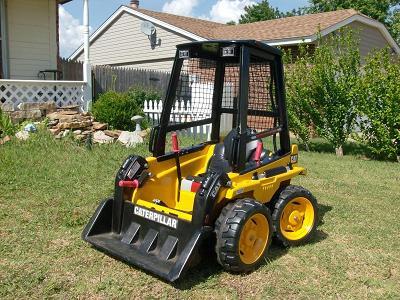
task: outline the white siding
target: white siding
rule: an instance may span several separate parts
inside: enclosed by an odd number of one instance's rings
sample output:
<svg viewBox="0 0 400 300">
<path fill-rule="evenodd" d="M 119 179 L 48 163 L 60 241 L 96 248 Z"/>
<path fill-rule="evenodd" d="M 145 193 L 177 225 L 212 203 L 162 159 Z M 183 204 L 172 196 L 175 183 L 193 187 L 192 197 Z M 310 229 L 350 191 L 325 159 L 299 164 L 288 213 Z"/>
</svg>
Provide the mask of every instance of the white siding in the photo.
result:
<svg viewBox="0 0 400 300">
<path fill-rule="evenodd" d="M 37 75 L 40 70 L 57 68 L 57 38 L 56 11 L 57 7 L 56 0 L 8 0 L 7 2 L 9 49 L 9 53 L 10 79 L 37 79 Z"/>
<path fill-rule="evenodd" d="M 94 41 L 90 44 L 90 59 L 92 64 L 97 65 L 124 65 L 148 69 L 170 70 L 175 53 L 177 44 L 188 42 L 190 40 L 164 28 L 156 26 L 157 34 L 157 39 L 161 39 L 161 46 L 156 46 L 155 49 L 151 49 L 150 41 L 146 35 L 142 33 L 140 27 L 143 20 L 125 12 L 119 17 Z M 83 53 L 76 60 L 83 60 Z"/>
<path fill-rule="evenodd" d="M 359 22 L 354 22 L 349 25 L 354 31 L 359 31 L 360 37 L 360 53 L 362 58 L 365 58 L 368 54 L 374 50 L 384 48 L 390 45 L 380 31 L 376 28 L 364 24 Z"/>
</svg>

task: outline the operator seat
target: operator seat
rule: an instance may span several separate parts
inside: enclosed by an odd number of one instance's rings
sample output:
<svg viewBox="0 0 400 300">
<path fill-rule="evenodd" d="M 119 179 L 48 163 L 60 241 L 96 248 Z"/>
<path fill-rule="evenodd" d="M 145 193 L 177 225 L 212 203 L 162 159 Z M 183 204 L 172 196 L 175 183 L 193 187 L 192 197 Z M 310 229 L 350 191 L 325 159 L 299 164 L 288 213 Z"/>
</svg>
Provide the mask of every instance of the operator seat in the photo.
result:
<svg viewBox="0 0 400 300">
<path fill-rule="evenodd" d="M 233 148 L 238 146 L 238 139 L 239 137 L 236 129 L 232 129 L 226 136 L 222 143 L 215 144 L 214 152 L 212 156 L 209 161 L 207 170 L 214 170 L 214 171 L 227 173 L 232 171 L 233 167 L 230 164 L 233 158 Z M 254 162 L 254 154 L 257 147 L 257 143 L 262 139 L 256 139 L 247 143 L 246 148 L 246 164 Z M 260 160 L 264 159 L 267 155 L 267 150 L 263 149 L 261 155 Z M 251 133 L 249 130 L 249 136 Z"/>
</svg>

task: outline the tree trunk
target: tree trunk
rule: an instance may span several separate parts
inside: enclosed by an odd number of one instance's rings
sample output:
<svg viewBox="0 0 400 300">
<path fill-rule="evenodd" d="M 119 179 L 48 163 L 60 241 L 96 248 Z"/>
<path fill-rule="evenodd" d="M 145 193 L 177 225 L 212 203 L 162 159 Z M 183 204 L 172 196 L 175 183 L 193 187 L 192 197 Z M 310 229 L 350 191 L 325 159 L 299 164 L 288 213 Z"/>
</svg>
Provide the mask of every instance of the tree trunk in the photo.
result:
<svg viewBox="0 0 400 300">
<path fill-rule="evenodd" d="M 397 156 L 397 160 L 400 164 L 400 155 Z"/>
<path fill-rule="evenodd" d="M 342 157 L 343 155 L 343 147 L 341 146 L 339 146 L 335 148 L 336 155 L 339 157 Z"/>
<path fill-rule="evenodd" d="M 310 151 L 309 144 L 306 142 L 304 143 L 305 149 L 308 153 Z M 399 156 L 399 158 L 400 158 L 400 157 Z"/>
</svg>

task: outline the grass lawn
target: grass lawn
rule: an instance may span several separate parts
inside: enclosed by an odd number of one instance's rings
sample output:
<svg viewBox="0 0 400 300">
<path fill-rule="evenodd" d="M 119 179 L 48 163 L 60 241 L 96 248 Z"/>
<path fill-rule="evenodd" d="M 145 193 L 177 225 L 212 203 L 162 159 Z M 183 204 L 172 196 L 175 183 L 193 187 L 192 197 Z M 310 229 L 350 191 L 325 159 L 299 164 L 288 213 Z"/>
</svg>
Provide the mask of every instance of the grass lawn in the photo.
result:
<svg viewBox="0 0 400 300">
<path fill-rule="evenodd" d="M 330 298 L 351 299 L 369 298 L 400 299 L 400 164 L 363 160 L 354 156 L 338 158 L 331 154 L 311 152 L 301 152 L 300 163 L 308 168 L 309 176 L 296 178 L 295 183 L 309 188 L 319 200 L 321 219 L 316 239 L 308 245 L 287 249 L 273 245 L 264 265 L 249 275 L 234 275 L 222 271 L 215 261 L 209 260 L 198 267 L 189 271 L 185 279 L 173 286 L 154 277 L 94 250 L 80 239 L 81 231 L 96 207 L 99 201 L 113 192 L 114 175 L 124 158 L 132 152 L 146 154 L 145 146 L 132 150 L 116 145 L 95 146 L 92 152 L 68 140 L 56 142 L 42 134 L 26 142 L 13 141 L 0 147 L 0 298 L 41 298 L 45 297 L 68 298 L 177 298 L 208 299 L 231 298 L 244 299 L 251 298 L 310 299 Z"/>
</svg>

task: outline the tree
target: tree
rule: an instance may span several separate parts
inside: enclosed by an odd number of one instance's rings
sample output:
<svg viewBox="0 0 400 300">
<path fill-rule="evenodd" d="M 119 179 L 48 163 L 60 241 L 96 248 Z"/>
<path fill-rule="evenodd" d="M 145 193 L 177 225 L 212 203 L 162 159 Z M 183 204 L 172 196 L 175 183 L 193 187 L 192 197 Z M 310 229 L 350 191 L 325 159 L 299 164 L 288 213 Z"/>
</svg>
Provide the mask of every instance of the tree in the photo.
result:
<svg viewBox="0 0 400 300">
<path fill-rule="evenodd" d="M 400 4 L 400 0 L 309 0 L 311 5 L 309 8 L 309 12 L 321 12 L 334 11 L 340 9 L 347 9 L 352 8 L 357 10 L 364 14 L 369 16 L 383 23 L 387 24 L 388 21 L 391 14 L 391 9 L 396 6 Z"/>
<path fill-rule="evenodd" d="M 291 131 L 296 137 L 305 147 L 307 151 L 309 150 L 310 130 L 312 126 L 309 111 L 309 102 L 310 88 L 309 81 L 304 78 L 309 72 L 309 64 L 311 58 L 309 54 L 308 46 L 300 45 L 299 48 L 299 53 L 295 60 L 290 50 L 284 51 L 285 74 L 286 90 L 286 95 L 288 118 Z"/>
<path fill-rule="evenodd" d="M 310 73 L 310 80 L 309 111 L 311 119 L 316 128 L 318 134 L 328 140 L 335 148 L 337 156 L 343 156 L 343 146 L 346 141 L 353 130 L 353 128 L 357 114 L 356 107 L 359 98 L 360 88 L 360 53 L 358 44 L 352 31 L 350 30 L 340 30 L 337 34 L 323 39 L 320 38 L 311 62 Z"/>
<path fill-rule="evenodd" d="M 399 45 L 400 43 L 400 9 L 395 9 L 392 14 L 392 16 L 390 20 L 390 24 L 389 28 L 392 35 L 396 40 Z"/>
<path fill-rule="evenodd" d="M 390 32 L 395 39 L 400 43 L 400 13 L 398 7 L 400 4 L 400 0 L 309 0 L 310 6 L 304 9 L 304 13 L 312 13 L 334 11 L 340 9 L 346 9 L 353 8 L 368 16 L 381 22 L 387 26 Z"/>
<path fill-rule="evenodd" d="M 400 63 L 393 58 L 387 48 L 367 57 L 362 84 L 362 95 L 359 107 L 360 121 L 360 127 L 362 131 L 361 140 L 365 142 L 373 157 L 380 159 L 398 160 L 400 163 L 400 86 L 398 83 L 400 76 Z"/>
<path fill-rule="evenodd" d="M 338 156 L 343 156 L 343 146 L 353 129 L 357 115 L 356 106 L 360 97 L 360 78 L 361 72 L 359 46 L 351 30 L 341 30 L 337 34 L 318 39 L 318 44 L 313 54 L 308 54 L 303 50 L 294 62 L 286 67 L 286 81 L 288 104 L 288 113 L 291 129 L 299 139 L 306 143 L 309 138 L 310 124 L 314 127 L 319 136 L 323 137 L 334 146 Z"/>
<path fill-rule="evenodd" d="M 241 17 L 239 20 L 239 24 L 249 23 L 267 20 L 276 19 L 281 17 L 282 15 L 278 8 L 275 8 L 271 7 L 268 0 L 264 0 L 257 4 L 247 6 L 244 8 L 245 12 Z"/>
</svg>

